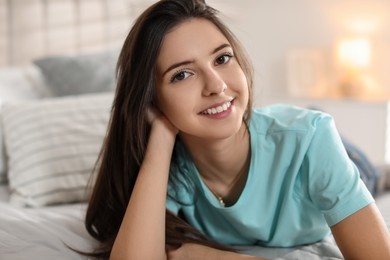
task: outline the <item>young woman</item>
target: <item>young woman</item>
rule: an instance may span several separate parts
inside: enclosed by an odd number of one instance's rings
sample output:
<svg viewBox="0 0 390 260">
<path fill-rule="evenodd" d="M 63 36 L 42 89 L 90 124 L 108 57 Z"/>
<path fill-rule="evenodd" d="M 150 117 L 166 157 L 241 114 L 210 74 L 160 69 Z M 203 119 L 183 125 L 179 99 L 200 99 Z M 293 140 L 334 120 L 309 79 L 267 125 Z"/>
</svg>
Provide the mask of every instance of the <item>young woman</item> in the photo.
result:
<svg viewBox="0 0 390 260">
<path fill-rule="evenodd" d="M 332 232 L 343 255 L 348 259 L 390 259 L 390 241 L 389 234 L 371 196 L 360 179 L 358 171 L 346 154 L 331 118 L 324 113 L 284 106 L 275 106 L 255 110 L 251 109 L 252 76 L 251 67 L 233 34 L 217 18 L 216 11 L 200 0 L 161 0 L 149 8 L 139 17 L 125 41 L 118 63 L 118 84 L 108 132 L 97 167 L 99 171 L 87 212 L 86 225 L 88 230 L 102 245 L 95 255 L 117 259 L 243 259 L 250 258 L 228 249 L 233 245 L 258 245 L 276 247 L 291 247 L 320 241 Z"/>
</svg>

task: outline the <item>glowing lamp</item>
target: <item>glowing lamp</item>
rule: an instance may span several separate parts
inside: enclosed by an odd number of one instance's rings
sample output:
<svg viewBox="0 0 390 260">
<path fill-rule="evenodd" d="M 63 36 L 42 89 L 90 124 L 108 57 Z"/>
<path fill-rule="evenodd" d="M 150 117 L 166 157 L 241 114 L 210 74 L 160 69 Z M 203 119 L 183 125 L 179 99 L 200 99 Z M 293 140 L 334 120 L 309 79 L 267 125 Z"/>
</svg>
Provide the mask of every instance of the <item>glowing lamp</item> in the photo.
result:
<svg viewBox="0 0 390 260">
<path fill-rule="evenodd" d="M 348 39 L 344 39 L 339 42 L 337 46 L 337 59 L 339 64 L 342 77 L 340 83 L 340 91 L 343 96 L 361 96 L 367 87 L 366 81 L 367 75 L 366 71 L 370 68 L 371 64 L 371 44 L 369 40 L 364 38 L 352 38 Z"/>
<path fill-rule="evenodd" d="M 340 65 L 346 69 L 352 70 L 357 69 L 364 69 L 369 67 L 371 62 L 371 45 L 368 39 L 359 38 L 357 39 L 345 39 L 340 41 L 337 48 L 338 54 L 338 58 Z"/>
</svg>

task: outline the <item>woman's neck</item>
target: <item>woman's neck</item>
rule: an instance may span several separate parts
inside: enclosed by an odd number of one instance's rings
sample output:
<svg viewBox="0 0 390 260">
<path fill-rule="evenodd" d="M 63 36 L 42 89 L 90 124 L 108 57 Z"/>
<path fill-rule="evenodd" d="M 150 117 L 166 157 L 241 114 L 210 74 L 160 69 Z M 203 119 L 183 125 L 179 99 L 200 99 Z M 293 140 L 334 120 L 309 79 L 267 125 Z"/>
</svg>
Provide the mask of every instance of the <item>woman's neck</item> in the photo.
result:
<svg viewBox="0 0 390 260">
<path fill-rule="evenodd" d="M 250 143 L 249 132 L 246 125 L 243 123 L 239 131 L 232 136 L 222 140 L 204 140 L 194 139 L 186 136 L 182 136 L 182 140 L 191 155 L 194 162 L 202 178 L 208 187 L 214 192 L 219 194 L 220 196 L 229 194 L 234 187 L 236 183 L 242 183 L 238 181 L 245 175 L 245 180 L 248 169 L 250 158 Z"/>
</svg>

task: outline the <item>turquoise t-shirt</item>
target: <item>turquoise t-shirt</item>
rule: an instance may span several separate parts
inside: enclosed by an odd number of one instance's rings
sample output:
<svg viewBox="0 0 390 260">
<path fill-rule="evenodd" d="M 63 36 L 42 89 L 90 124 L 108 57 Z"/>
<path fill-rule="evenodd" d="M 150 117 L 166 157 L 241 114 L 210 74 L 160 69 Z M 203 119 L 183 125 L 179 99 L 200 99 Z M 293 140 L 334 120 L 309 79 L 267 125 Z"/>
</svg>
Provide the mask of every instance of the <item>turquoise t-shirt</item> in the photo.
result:
<svg viewBox="0 0 390 260">
<path fill-rule="evenodd" d="M 349 158 L 342 143 L 332 118 L 325 113 L 283 105 L 276 105 L 254 110 L 249 125 L 251 149 L 251 159 L 246 184 L 237 202 L 229 207 L 222 207 L 216 198 L 203 182 L 189 155 L 181 145 L 180 168 L 193 182 L 194 189 L 181 189 L 173 195 L 175 199 L 167 198 L 167 209 L 176 214 L 180 211 L 189 223 L 210 238 L 223 244 L 234 245 L 257 245 L 277 247 L 288 247 L 317 242 L 330 234 L 330 227 L 374 201 L 371 195 L 360 178 L 357 168 Z M 196 190 L 196 196 L 192 194 Z"/>
</svg>

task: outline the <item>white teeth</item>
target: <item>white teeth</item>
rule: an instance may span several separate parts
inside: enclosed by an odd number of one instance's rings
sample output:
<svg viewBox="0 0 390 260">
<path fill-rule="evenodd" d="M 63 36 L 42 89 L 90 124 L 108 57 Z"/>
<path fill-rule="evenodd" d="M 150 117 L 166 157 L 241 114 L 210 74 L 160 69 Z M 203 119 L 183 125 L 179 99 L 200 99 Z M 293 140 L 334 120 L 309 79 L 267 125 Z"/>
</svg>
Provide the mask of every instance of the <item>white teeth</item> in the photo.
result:
<svg viewBox="0 0 390 260">
<path fill-rule="evenodd" d="M 226 111 L 231 105 L 231 101 L 229 101 L 224 104 L 220 106 L 214 108 L 208 109 L 202 112 L 202 114 L 209 115 L 220 113 Z"/>
</svg>

